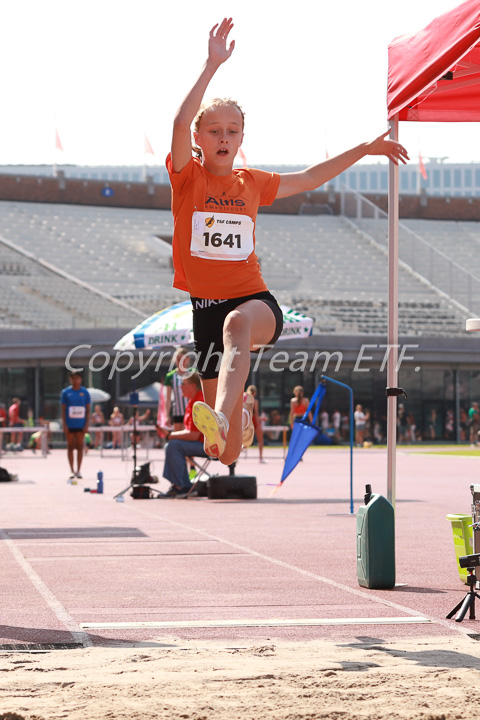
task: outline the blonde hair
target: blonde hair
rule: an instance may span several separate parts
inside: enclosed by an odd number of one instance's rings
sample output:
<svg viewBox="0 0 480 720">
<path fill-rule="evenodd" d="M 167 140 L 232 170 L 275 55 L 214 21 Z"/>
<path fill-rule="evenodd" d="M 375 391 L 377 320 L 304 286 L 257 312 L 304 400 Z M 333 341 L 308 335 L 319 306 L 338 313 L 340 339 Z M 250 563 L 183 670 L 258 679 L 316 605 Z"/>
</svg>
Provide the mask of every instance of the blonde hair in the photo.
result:
<svg viewBox="0 0 480 720">
<path fill-rule="evenodd" d="M 247 387 L 246 392 L 249 394 L 253 395 L 253 396 L 257 394 L 257 388 L 255 385 L 251 385 Z"/>
<path fill-rule="evenodd" d="M 202 118 L 206 111 L 214 107 L 235 107 L 240 112 L 242 119 L 242 132 L 244 128 L 245 118 L 245 114 L 242 108 L 235 100 L 228 98 L 215 98 L 207 102 L 202 103 L 194 119 L 194 131 L 198 132 Z M 201 160 L 202 155 L 202 151 L 200 147 L 193 145 L 192 149 L 195 155 Z"/>
<path fill-rule="evenodd" d="M 302 386 L 297 386 L 295 387 L 294 388 L 293 393 L 296 399 L 298 405 L 300 405 L 302 400 L 303 400 L 304 394 L 304 390 Z"/>
</svg>

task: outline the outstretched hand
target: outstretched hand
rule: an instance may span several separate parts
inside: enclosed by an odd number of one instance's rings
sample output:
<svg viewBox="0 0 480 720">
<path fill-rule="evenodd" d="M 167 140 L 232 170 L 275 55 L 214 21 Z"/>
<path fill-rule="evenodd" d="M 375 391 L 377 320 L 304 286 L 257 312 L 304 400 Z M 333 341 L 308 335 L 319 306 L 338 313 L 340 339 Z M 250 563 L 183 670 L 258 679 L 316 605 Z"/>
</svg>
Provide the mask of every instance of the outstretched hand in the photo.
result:
<svg viewBox="0 0 480 720">
<path fill-rule="evenodd" d="M 400 161 L 405 164 L 409 158 L 407 150 L 398 142 L 386 138 L 390 134 L 390 130 L 389 130 L 378 137 L 373 141 L 367 144 L 367 153 L 370 155 L 383 155 L 396 164 Z"/>
<path fill-rule="evenodd" d="M 231 18 L 224 18 L 220 25 L 216 24 L 209 33 L 208 56 L 208 60 L 216 65 L 217 67 L 226 61 L 231 55 L 235 46 L 235 40 L 231 41 L 229 47 L 227 47 L 227 41 L 229 33 L 233 27 L 233 23 Z"/>
</svg>

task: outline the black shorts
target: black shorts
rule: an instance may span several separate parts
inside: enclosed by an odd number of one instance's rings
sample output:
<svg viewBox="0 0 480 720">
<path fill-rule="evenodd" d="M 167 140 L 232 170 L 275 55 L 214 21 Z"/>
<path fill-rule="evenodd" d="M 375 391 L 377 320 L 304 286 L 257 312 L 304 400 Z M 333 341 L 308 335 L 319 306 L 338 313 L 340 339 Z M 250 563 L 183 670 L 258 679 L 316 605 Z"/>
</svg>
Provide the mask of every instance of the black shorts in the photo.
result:
<svg viewBox="0 0 480 720">
<path fill-rule="evenodd" d="M 173 423 L 178 423 L 176 424 L 182 423 L 183 425 L 184 420 L 184 416 L 182 415 L 173 415 L 172 419 Z"/>
<path fill-rule="evenodd" d="M 195 351 L 197 355 L 197 370 L 202 379 L 210 379 L 217 378 L 219 373 L 221 355 L 224 349 L 223 340 L 223 331 L 225 318 L 232 311 L 240 305 L 250 300 L 257 299 L 266 303 L 271 309 L 275 317 L 276 325 L 274 335 L 267 345 L 272 347 L 281 334 L 283 327 L 283 313 L 276 300 L 270 292 L 266 291 L 246 296 L 223 300 L 206 300 L 199 298 L 191 297 L 193 312 L 193 330 L 195 341 Z M 260 348 L 253 352 L 260 352 Z"/>
<path fill-rule="evenodd" d="M 85 433 L 86 431 L 85 427 L 81 428 L 69 428 L 67 425 L 67 429 L 69 433 Z"/>
</svg>

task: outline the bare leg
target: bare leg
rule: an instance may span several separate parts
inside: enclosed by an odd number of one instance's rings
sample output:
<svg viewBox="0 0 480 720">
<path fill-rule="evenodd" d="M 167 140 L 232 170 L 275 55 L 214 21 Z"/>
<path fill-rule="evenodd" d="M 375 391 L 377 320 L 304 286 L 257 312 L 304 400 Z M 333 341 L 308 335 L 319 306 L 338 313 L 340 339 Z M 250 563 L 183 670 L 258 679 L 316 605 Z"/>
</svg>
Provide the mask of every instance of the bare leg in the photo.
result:
<svg viewBox="0 0 480 720">
<path fill-rule="evenodd" d="M 263 457 L 264 437 L 263 430 L 260 423 L 258 423 L 257 426 L 256 430 L 256 434 L 259 451 L 259 460 L 262 461 Z"/>
<path fill-rule="evenodd" d="M 243 392 L 241 392 L 239 398 L 237 395 L 237 402 L 229 419 L 229 429 L 225 451 L 220 457 L 221 462 L 227 465 L 231 464 L 237 459 L 240 454 L 242 446 L 242 421 L 243 399 Z M 216 399 L 218 383 L 218 379 L 209 379 L 207 380 L 202 380 L 202 386 L 205 402 L 212 408 L 216 408 Z"/>
<path fill-rule="evenodd" d="M 275 316 L 266 303 L 258 300 L 250 300 L 239 306 L 226 317 L 223 331 L 224 351 L 218 380 L 208 380 L 202 381 L 206 403 L 217 412 L 221 411 L 227 418 L 230 425 L 225 449 L 219 459 L 225 464 L 230 465 L 238 458 L 242 447 L 242 422 L 243 392 L 250 368 L 250 350 L 258 349 L 269 342 L 275 331 Z"/>
<path fill-rule="evenodd" d="M 75 437 L 76 433 L 67 432 L 67 455 L 72 474 L 74 474 L 74 457 Z"/>
<path fill-rule="evenodd" d="M 74 434 L 75 436 L 75 441 L 76 445 L 75 448 L 77 452 L 77 472 L 79 473 L 83 457 L 84 445 L 84 433 L 79 432 Z"/>
</svg>

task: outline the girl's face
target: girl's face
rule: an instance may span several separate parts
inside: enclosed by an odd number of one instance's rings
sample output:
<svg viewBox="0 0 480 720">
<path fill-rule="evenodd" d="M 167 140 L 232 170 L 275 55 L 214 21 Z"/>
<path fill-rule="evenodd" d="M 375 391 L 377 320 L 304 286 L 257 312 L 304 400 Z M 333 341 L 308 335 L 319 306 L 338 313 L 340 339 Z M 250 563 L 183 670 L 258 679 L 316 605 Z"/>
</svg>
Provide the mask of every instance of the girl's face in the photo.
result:
<svg viewBox="0 0 480 720">
<path fill-rule="evenodd" d="M 199 130 L 193 133 L 195 142 L 202 150 L 202 161 L 207 170 L 218 175 L 227 175 L 232 171 L 233 163 L 243 140 L 242 116 L 239 110 L 233 106 L 213 106 L 205 111 L 201 119 Z"/>
</svg>

